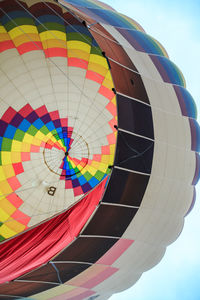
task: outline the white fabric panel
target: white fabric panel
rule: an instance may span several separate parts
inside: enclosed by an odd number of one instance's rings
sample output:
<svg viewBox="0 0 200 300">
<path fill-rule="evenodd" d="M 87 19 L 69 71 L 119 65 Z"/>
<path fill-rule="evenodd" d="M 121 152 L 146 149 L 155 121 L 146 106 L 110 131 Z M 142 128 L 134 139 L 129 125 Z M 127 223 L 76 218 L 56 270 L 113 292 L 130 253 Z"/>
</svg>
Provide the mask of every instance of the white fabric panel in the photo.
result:
<svg viewBox="0 0 200 300">
<path fill-rule="evenodd" d="M 158 142 L 160 143 L 155 143 L 154 148 L 154 153 L 152 169 L 151 176 L 153 177 L 162 178 L 164 177 L 170 180 L 181 181 L 185 184 L 191 184 L 195 173 L 196 159 L 195 152 L 189 151 L 173 146 L 167 144 L 162 142 Z"/>
<path fill-rule="evenodd" d="M 151 176 L 141 206 L 142 208 L 153 209 L 157 209 L 157 210 L 172 216 L 184 216 L 187 212 L 191 204 L 191 200 L 193 197 L 194 187 L 188 184 L 183 183 L 182 181 L 164 178 L 165 177 Z"/>
<path fill-rule="evenodd" d="M 126 52 L 134 64 L 140 74 L 147 79 L 150 79 L 155 81 L 156 82 L 163 82 L 163 80 L 157 69 L 151 59 L 146 53 L 137 51 L 133 48 L 123 47 Z"/>
<path fill-rule="evenodd" d="M 182 217 L 172 216 L 163 212 L 154 209 L 140 208 L 133 220 L 125 232 L 122 237 L 142 241 L 153 245 L 162 246 L 166 246 L 173 242 L 178 236 L 182 230 L 184 221 Z"/>
<path fill-rule="evenodd" d="M 101 294 L 103 290 L 103 294 L 109 293 L 111 295 L 110 296 L 114 293 L 118 293 L 130 287 L 138 281 L 138 280 L 141 276 L 141 274 L 138 274 L 132 269 L 127 270 L 125 265 L 110 277 L 93 288 L 94 291 Z M 127 273 L 128 270 L 128 275 Z"/>
<path fill-rule="evenodd" d="M 109 278 L 105 281 L 93 288 L 97 292 L 101 293 L 103 290 L 106 294 L 106 290 L 111 293 L 118 293 L 129 288 L 138 281 L 142 274 L 142 272 L 146 271 L 151 268 L 155 266 L 162 258 L 165 252 L 165 248 L 159 247 L 155 247 L 149 244 L 136 240 L 129 248 L 126 252 L 122 254 L 118 260 L 111 266 L 115 267 L 120 269 Z"/>
<path fill-rule="evenodd" d="M 159 110 L 153 107 L 152 108 L 153 119 L 154 129 L 154 133 L 155 141 L 160 141 L 167 144 L 182 148 L 189 150 L 191 150 L 191 131 L 189 122 L 187 117 L 179 117 L 176 115 L 171 114 L 164 111 Z"/>
<path fill-rule="evenodd" d="M 149 243 L 136 239 L 133 243 L 127 250 L 127 251 L 120 256 L 118 260 L 114 262 L 113 267 L 119 268 L 123 268 L 124 269 L 124 273 L 128 273 L 131 272 L 131 274 L 139 274 L 150 269 L 161 260 L 165 252 L 165 247 L 161 247 L 155 246 Z"/>
<path fill-rule="evenodd" d="M 179 103 L 174 89 L 172 85 L 167 83 L 155 81 L 156 80 L 145 78 L 147 77 L 142 76 L 142 79 L 147 93 L 149 98 L 150 103 L 153 108 L 157 109 L 176 115 L 182 116 L 182 115 Z M 151 66 L 151 62 L 149 59 L 149 69 L 148 67 L 149 70 Z"/>
</svg>

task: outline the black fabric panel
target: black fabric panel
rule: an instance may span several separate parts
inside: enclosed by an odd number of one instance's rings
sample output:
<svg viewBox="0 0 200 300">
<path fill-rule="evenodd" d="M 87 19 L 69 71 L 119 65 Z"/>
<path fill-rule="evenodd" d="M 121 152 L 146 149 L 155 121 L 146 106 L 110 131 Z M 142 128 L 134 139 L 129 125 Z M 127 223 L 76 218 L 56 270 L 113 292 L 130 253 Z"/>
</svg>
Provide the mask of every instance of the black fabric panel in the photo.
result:
<svg viewBox="0 0 200 300">
<path fill-rule="evenodd" d="M 88 225 L 85 229 L 82 234 L 85 235 L 97 235 L 110 236 L 121 237 L 124 232 L 132 220 L 138 209 L 136 208 L 132 208 L 122 207 L 110 205 L 100 205 L 100 206 Z"/>
<path fill-rule="evenodd" d="M 119 130 L 118 132 L 117 147 L 115 161 L 114 165 L 128 169 L 144 173 L 148 173 L 148 175 L 151 171 L 152 163 L 153 156 L 154 142 L 134 135 L 123 132 Z"/>
<path fill-rule="evenodd" d="M 31 296 L 33 294 L 39 293 L 45 290 L 47 290 L 55 287 L 58 285 L 52 284 L 43 283 L 27 282 L 22 282 L 15 281 L 11 282 L 7 283 L 9 284 L 4 284 L 0 285 L 0 294 L 9 295 L 11 295 L 25 297 Z"/>
<path fill-rule="evenodd" d="M 118 240 L 118 239 L 107 238 L 93 237 L 80 237 L 68 247 L 56 257 L 53 261 L 78 261 L 83 262 L 94 263 L 106 253 Z"/>
<path fill-rule="evenodd" d="M 19 299 L 20 299 L 20 298 L 16 296 L 15 298 L 15 296 L 5 295 L 0 295 L 0 299 L 4 300 L 8 299 L 6 300 Z"/>
<path fill-rule="evenodd" d="M 113 203 L 124 204 L 122 205 L 138 206 L 140 205 L 147 186 L 149 180 L 149 176 L 147 175 L 143 175 L 130 172 L 123 170 L 121 170 L 114 168 L 109 182 L 108 188 L 107 188 L 103 198 L 102 202 Z"/>
<path fill-rule="evenodd" d="M 19 278 L 24 280 L 41 281 L 59 283 L 60 283 L 56 270 L 57 269 L 58 270 L 61 281 L 63 283 L 71 279 L 75 276 L 87 269 L 90 265 L 89 264 L 69 263 L 55 263 L 53 267 L 52 263 L 50 263 L 40 268 L 21 277 Z M 55 270 L 54 266 L 57 268 Z"/>
<path fill-rule="evenodd" d="M 24 11 L 24 10 L 16 1 L 10 0 L 6 0 L 8 1 L 3 1 L 1 2 L 0 0 L 1 4 L 1 8 L 7 13 L 17 10 L 15 11 Z M 0 10 L 0 16 L 1 18 L 4 14 L 4 12 Z M 28 8 L 27 4 L 23 3 L 24 6 L 27 10 Z"/>
<path fill-rule="evenodd" d="M 123 94 L 133 98 L 135 98 L 145 103 L 149 104 L 149 100 L 142 80 L 140 75 L 116 63 L 110 60 L 111 70 L 111 72 L 115 87 L 116 91 Z"/>
<path fill-rule="evenodd" d="M 144 136 L 154 139 L 152 114 L 151 107 L 141 103 L 134 100 L 118 94 L 117 96 L 118 116 L 118 124 L 119 128 Z"/>
<path fill-rule="evenodd" d="M 56 4 L 50 3 L 49 2 L 47 7 L 42 1 L 32 5 L 29 10 L 36 18 L 45 15 L 55 15 L 57 14 L 53 11 L 56 11 L 58 15 L 62 16 L 62 11 L 61 7 L 60 7 L 55 3 Z M 49 8 L 50 7 L 52 8 Z"/>
</svg>

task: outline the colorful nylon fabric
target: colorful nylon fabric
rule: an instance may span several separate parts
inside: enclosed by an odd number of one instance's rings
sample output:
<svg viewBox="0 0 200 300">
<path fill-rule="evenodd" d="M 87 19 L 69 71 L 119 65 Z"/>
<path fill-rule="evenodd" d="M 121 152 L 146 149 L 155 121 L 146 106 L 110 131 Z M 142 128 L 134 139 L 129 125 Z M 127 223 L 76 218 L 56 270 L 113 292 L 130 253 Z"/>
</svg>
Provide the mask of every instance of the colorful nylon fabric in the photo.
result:
<svg viewBox="0 0 200 300">
<path fill-rule="evenodd" d="M 116 98 L 112 90 L 114 86 L 106 58 L 102 55 L 101 50 L 86 27 L 67 11 L 62 9 L 55 4 L 38 1 L 2 1 L 0 15 L 0 50 L 3 61 L 1 68 L 1 91 L 2 107 L 0 119 L 0 142 L 1 146 L 0 159 L 0 185 L 1 199 L 0 206 L 1 214 L 0 241 L 9 238 L 44 220 L 67 207 L 70 207 L 102 181 L 110 172 L 109 165 L 113 164 L 116 140 L 116 130 L 113 126 L 117 123 Z M 15 68 L 10 68 L 10 62 Z M 10 97 L 14 102 L 10 103 Z"/>
</svg>

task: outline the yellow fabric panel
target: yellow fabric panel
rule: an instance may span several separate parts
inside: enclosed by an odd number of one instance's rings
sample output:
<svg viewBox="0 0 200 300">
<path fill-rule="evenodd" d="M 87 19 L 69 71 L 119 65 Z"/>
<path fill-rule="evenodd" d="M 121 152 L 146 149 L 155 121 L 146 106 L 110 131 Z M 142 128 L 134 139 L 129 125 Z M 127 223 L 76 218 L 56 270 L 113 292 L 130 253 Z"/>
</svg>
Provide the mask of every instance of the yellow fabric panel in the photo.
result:
<svg viewBox="0 0 200 300">
<path fill-rule="evenodd" d="M 11 153 L 6 151 L 1 151 L 1 153 L 2 165 L 11 164 L 12 163 L 11 158 Z"/>
<path fill-rule="evenodd" d="M 63 40 L 64 41 L 66 42 L 66 33 L 60 32 L 62 31 L 52 30 L 47 30 L 49 31 L 45 31 L 39 34 L 41 41 L 44 41 L 52 39 L 55 40 L 56 38 L 57 42 L 59 40 L 61 40 L 61 45 Z"/>
<path fill-rule="evenodd" d="M 106 74 L 103 83 L 102 81 L 102 85 L 110 89 L 112 89 L 114 87 L 113 82 L 111 75 L 111 73 L 109 69 Z"/>
<path fill-rule="evenodd" d="M 45 137 L 46 139 L 46 136 L 40 131 L 38 131 L 35 136 L 35 138 L 36 138 L 42 141 L 46 141 Z"/>
<path fill-rule="evenodd" d="M 3 224 L 0 228 L 0 235 L 1 235 L 6 238 L 9 238 L 17 234 L 16 233 L 16 232 L 11 229 L 5 224 Z"/>
<path fill-rule="evenodd" d="M 23 25 L 16 27 L 10 30 L 9 33 L 10 36 L 12 40 L 21 35 L 23 35 L 23 34 L 28 36 L 30 33 L 37 34 L 38 34 L 37 28 L 35 26 L 31 25 Z"/>
<path fill-rule="evenodd" d="M 11 40 L 8 34 L 9 33 L 0 33 L 0 42 Z"/>
<path fill-rule="evenodd" d="M 10 218 L 10 215 L 7 213 L 0 207 L 0 222 L 4 222 Z"/>
<path fill-rule="evenodd" d="M 24 135 L 23 142 L 30 144 L 32 144 L 33 136 L 32 136 L 27 133 Z"/>
<path fill-rule="evenodd" d="M 55 48 L 62 48 L 67 49 L 67 46 L 66 41 L 54 39 L 49 39 L 42 41 L 42 44 L 44 49 Z"/>
<path fill-rule="evenodd" d="M 6 199 L 4 199 L 0 201 L 0 205 L 1 209 L 5 210 L 3 211 L 5 212 L 10 215 L 11 215 L 16 211 L 16 207 L 12 204 L 5 198 Z"/>
<path fill-rule="evenodd" d="M 73 168 L 77 167 L 76 166 L 76 165 L 71 159 L 70 162 Z"/>
<path fill-rule="evenodd" d="M 92 63 L 98 64 L 102 66 L 108 70 L 108 65 L 107 60 L 103 57 L 95 54 L 91 54 L 90 56 L 90 60 L 88 60 Z"/>
<path fill-rule="evenodd" d="M 66 146 L 63 146 L 62 142 L 60 140 L 56 141 L 59 143 L 61 147 L 64 147 Z"/>
<path fill-rule="evenodd" d="M 22 143 L 19 141 L 13 140 L 12 145 L 12 151 L 18 152 L 22 151 L 21 150 Z"/>
<path fill-rule="evenodd" d="M 90 53 L 91 47 L 91 46 L 86 43 L 79 41 L 67 41 L 67 48 L 70 49 L 74 49 L 81 50 L 85 52 Z"/>
<path fill-rule="evenodd" d="M 105 78 L 103 82 L 102 83 L 103 86 L 109 88 L 107 89 L 111 89 L 115 86 L 113 86 L 113 82 L 110 80 Z"/>
<path fill-rule="evenodd" d="M 26 228 L 26 226 L 13 219 L 9 220 L 8 220 L 7 224 L 6 222 L 7 227 L 10 227 L 8 228 L 16 232 L 17 233 L 21 232 L 22 231 Z"/>
<path fill-rule="evenodd" d="M 50 132 L 46 135 L 48 141 L 52 136 L 52 133 Z"/>
<path fill-rule="evenodd" d="M 12 165 L 4 165 L 6 166 L 2 166 L 2 168 L 7 179 L 8 178 L 15 176 L 15 173 L 13 168 Z"/>
<path fill-rule="evenodd" d="M 41 140 L 40 140 L 35 137 L 34 137 L 32 141 L 32 144 L 38 146 L 42 145 L 41 144 Z"/>
<path fill-rule="evenodd" d="M 96 173 L 97 169 L 92 167 L 91 165 L 86 165 L 84 169 L 83 168 L 82 173 L 85 173 L 87 171 L 92 175 L 94 176 Z"/>
<path fill-rule="evenodd" d="M 110 146 L 110 154 L 112 154 L 114 158 L 115 148 L 115 144 L 111 145 Z M 117 135 L 117 134 L 118 133 L 114 134 Z"/>
<path fill-rule="evenodd" d="M 12 189 L 6 180 L 5 181 L 1 181 L 0 184 L 0 190 L 3 195 L 6 195 L 11 193 L 14 191 Z"/>
<path fill-rule="evenodd" d="M 105 77 L 105 76 L 107 72 L 107 68 L 105 68 L 105 67 L 95 63 L 89 62 L 88 66 L 88 70 L 90 70 L 95 72 Z"/>
<path fill-rule="evenodd" d="M 3 33 L 7 33 L 7 31 L 6 31 L 4 26 L 0 26 L 0 34 Z"/>
<path fill-rule="evenodd" d="M 116 96 L 114 96 L 111 101 L 116 107 Z"/>
<path fill-rule="evenodd" d="M 86 51 L 84 51 L 77 49 L 68 49 L 68 57 L 74 57 L 88 61 L 89 61 L 90 54 L 85 52 Z"/>
<path fill-rule="evenodd" d="M 25 143 L 23 142 L 21 147 L 21 151 L 24 152 L 30 152 L 31 144 Z"/>
<path fill-rule="evenodd" d="M 108 165 L 103 163 L 102 161 L 100 162 L 92 161 L 91 166 L 95 168 L 96 170 L 97 172 L 97 170 L 101 171 L 105 173 L 107 169 L 107 167 Z"/>
<path fill-rule="evenodd" d="M 71 291 L 75 289 L 77 287 L 66 285 L 67 284 L 64 284 L 60 285 L 50 289 L 34 295 L 31 297 L 36 300 L 46 300 L 51 299 L 55 297 L 66 293 Z"/>
<path fill-rule="evenodd" d="M 22 162 L 21 161 L 21 152 L 12 152 L 11 155 L 11 159 L 12 163 Z"/>
<path fill-rule="evenodd" d="M 3 166 L 0 166 L 0 181 L 4 181 L 6 178 L 4 171 L 5 170 L 1 167 Z"/>
<path fill-rule="evenodd" d="M 32 42 L 34 43 L 35 41 L 39 42 L 40 40 L 39 36 L 37 36 L 39 35 L 34 33 L 30 33 L 26 35 L 24 34 L 20 35 L 13 39 L 13 41 L 16 47 L 17 47 L 24 43 Z"/>
<path fill-rule="evenodd" d="M 100 164 L 100 162 L 94 161 L 92 161 L 91 164 L 91 166 L 97 169 L 98 171 Z"/>
<path fill-rule="evenodd" d="M 101 158 L 101 162 L 107 164 L 108 165 L 111 160 L 112 160 L 111 155 L 102 155 Z"/>
<path fill-rule="evenodd" d="M 55 143 L 57 142 L 57 139 L 53 136 L 52 135 L 51 140 L 54 144 Z"/>
<path fill-rule="evenodd" d="M 112 81 L 112 78 L 110 70 L 109 69 L 105 77 L 105 78 L 111 81 Z"/>
</svg>

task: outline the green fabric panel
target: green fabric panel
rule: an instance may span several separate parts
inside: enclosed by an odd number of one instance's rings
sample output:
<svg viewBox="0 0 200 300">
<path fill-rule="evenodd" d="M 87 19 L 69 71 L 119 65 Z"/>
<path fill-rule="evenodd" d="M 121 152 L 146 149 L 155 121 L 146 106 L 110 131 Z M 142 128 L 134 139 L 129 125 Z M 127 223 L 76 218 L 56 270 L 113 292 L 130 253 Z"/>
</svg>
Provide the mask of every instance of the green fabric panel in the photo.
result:
<svg viewBox="0 0 200 300">
<path fill-rule="evenodd" d="M 35 136 L 35 135 L 38 131 L 38 129 L 32 125 L 31 125 L 27 131 L 27 133 L 33 136 Z"/>
<path fill-rule="evenodd" d="M 0 237 L 0 242 L 4 241 L 5 239 L 1 234 Z"/>
<path fill-rule="evenodd" d="M 40 131 L 44 134 L 47 135 L 49 133 L 49 129 L 44 125 L 41 129 L 40 127 Z"/>
<path fill-rule="evenodd" d="M 25 133 L 25 132 L 19 129 L 17 129 L 15 135 L 14 134 L 14 139 L 18 141 L 22 141 L 24 137 Z"/>
<path fill-rule="evenodd" d="M 44 23 L 37 26 L 38 32 L 41 33 L 48 30 L 55 30 L 60 31 L 66 33 L 65 26 L 61 24 L 57 23 L 50 22 L 48 23 Z"/>
<path fill-rule="evenodd" d="M 90 45 L 91 45 L 92 41 L 92 38 L 84 34 L 80 34 L 76 32 L 72 32 L 74 33 L 67 33 L 67 41 L 73 41 L 71 40 L 80 41 L 86 43 Z"/>
<path fill-rule="evenodd" d="M 18 26 L 27 25 L 31 25 L 35 26 L 35 24 L 33 20 L 34 19 L 28 18 L 17 18 L 15 19 L 14 19 L 5 24 L 4 25 L 5 29 L 8 31 L 9 31 Z"/>
<path fill-rule="evenodd" d="M 93 176 L 88 172 L 87 172 L 83 175 L 88 182 Z"/>
<path fill-rule="evenodd" d="M 95 54 L 101 56 L 103 56 L 102 53 L 101 49 L 98 47 L 91 47 L 90 55 L 91 54 Z"/>
<path fill-rule="evenodd" d="M 95 175 L 95 176 L 99 181 L 103 178 L 104 174 L 104 173 L 98 170 Z"/>
<path fill-rule="evenodd" d="M 1 151 L 11 151 L 12 144 L 12 140 L 7 138 L 3 138 L 3 139 L 1 147 Z"/>
</svg>

